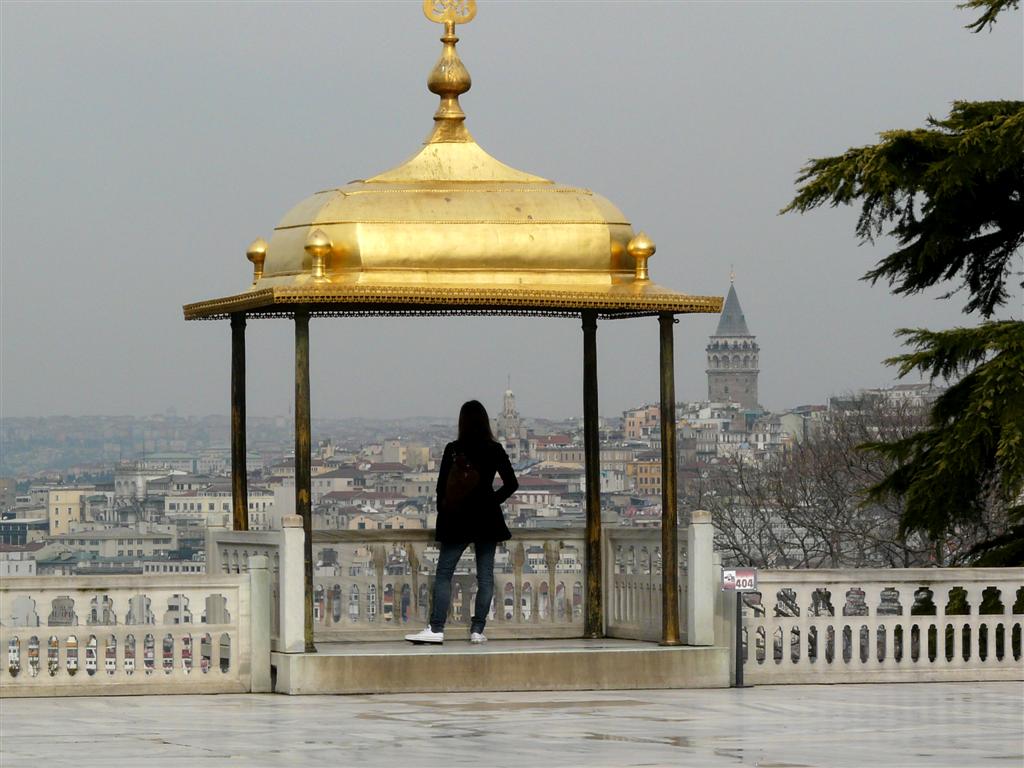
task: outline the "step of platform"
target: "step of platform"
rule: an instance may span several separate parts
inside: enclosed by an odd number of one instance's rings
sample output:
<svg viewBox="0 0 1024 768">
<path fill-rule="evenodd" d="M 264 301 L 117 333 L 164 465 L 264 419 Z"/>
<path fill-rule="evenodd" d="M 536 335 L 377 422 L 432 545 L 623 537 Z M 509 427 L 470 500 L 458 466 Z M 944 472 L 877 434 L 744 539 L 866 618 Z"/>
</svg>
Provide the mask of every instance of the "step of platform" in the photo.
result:
<svg viewBox="0 0 1024 768">
<path fill-rule="evenodd" d="M 495 640 L 475 646 L 462 637 L 439 646 L 392 642 L 319 644 L 317 653 L 272 653 L 272 663 L 276 670 L 275 692 L 290 694 L 365 694 L 432 692 L 541 691 L 648 689 L 724 688 L 729 686 L 729 649 L 724 647 L 663 647 L 653 643 L 617 639 L 521 640 Z"/>
</svg>

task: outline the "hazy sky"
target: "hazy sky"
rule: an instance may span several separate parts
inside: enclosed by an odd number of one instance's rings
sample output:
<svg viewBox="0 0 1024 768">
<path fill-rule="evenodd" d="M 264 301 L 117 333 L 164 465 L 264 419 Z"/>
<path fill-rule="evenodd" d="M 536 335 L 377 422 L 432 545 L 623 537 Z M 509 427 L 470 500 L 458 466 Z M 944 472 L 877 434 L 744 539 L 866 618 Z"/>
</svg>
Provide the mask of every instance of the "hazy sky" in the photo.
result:
<svg viewBox="0 0 1024 768">
<path fill-rule="evenodd" d="M 437 100 L 424 83 L 440 51 L 440 27 L 424 20 L 418 3 L 14 3 L 2 3 L 2 416 L 152 413 L 174 406 L 185 415 L 228 412 L 229 324 L 182 321 L 181 304 L 242 291 L 252 280 L 245 246 L 270 231 L 291 206 L 314 192 L 388 169 L 415 151 L 428 133 Z M 879 361 L 900 351 L 891 331 L 900 326 L 948 327 L 963 322 L 960 299 L 898 298 L 857 280 L 886 250 L 856 245 L 853 209 L 780 216 L 803 161 L 873 141 L 878 130 L 919 126 L 928 114 L 943 116 L 954 99 L 1024 98 L 1022 12 L 1007 13 L 992 33 L 972 34 L 963 28 L 974 17 L 949 2 L 481 2 L 476 21 L 459 29 L 461 55 L 474 80 L 463 102 L 471 132 L 486 150 L 511 166 L 603 193 L 659 244 L 650 266 L 655 281 L 684 292 L 725 295 L 731 264 L 749 325 L 761 345 L 760 401 L 775 410 L 893 379 Z M 524 414 L 549 417 L 581 414 L 581 332 L 577 320 L 504 318 L 314 320 L 311 329 L 313 416 L 449 415 L 469 396 L 496 408 L 509 374 Z M 607 415 L 658 396 L 657 322 L 651 318 L 599 324 L 600 409 Z M 256 416 L 286 413 L 292 400 L 292 324 L 282 319 L 249 322 L 249 409 Z M 717 317 L 686 315 L 677 327 L 677 397 L 706 397 L 703 350 Z M 1019 291 L 1005 314 L 1021 317 Z"/>
</svg>

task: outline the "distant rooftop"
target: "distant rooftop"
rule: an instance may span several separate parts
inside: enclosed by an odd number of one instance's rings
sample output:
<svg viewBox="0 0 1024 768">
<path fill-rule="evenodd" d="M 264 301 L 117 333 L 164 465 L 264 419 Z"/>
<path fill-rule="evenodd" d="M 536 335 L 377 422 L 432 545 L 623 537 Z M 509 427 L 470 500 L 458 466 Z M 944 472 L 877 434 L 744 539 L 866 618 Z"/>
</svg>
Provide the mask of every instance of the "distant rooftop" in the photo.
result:
<svg viewBox="0 0 1024 768">
<path fill-rule="evenodd" d="M 43 542 L 30 542 L 30 543 L 19 545 L 0 543 L 0 553 L 13 552 L 35 552 L 42 548 L 46 544 Z"/>
<path fill-rule="evenodd" d="M 360 472 L 356 467 L 350 466 L 343 466 L 331 471 L 317 475 L 316 474 L 316 479 L 320 480 L 342 478 L 351 478 L 359 476 Z"/>
<path fill-rule="evenodd" d="M 387 473 L 391 472 L 400 473 L 410 472 L 412 467 L 399 463 L 391 462 L 373 463 L 363 471 L 371 473 Z"/>
<path fill-rule="evenodd" d="M 93 539 L 91 540 L 126 538 L 165 538 L 174 534 L 170 532 L 142 532 L 132 528 L 115 528 L 111 529 L 89 530 L 81 530 L 64 534 L 54 535 L 50 537 L 55 543 L 75 539 Z"/>
</svg>

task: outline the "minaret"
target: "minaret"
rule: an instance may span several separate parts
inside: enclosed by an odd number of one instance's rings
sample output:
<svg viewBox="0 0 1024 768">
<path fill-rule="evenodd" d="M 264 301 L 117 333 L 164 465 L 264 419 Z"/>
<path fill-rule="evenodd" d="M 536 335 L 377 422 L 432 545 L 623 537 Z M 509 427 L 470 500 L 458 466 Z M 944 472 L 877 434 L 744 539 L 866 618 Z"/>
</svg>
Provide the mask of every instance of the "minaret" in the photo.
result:
<svg viewBox="0 0 1024 768">
<path fill-rule="evenodd" d="M 515 396 L 510 387 L 504 392 L 503 405 L 501 416 L 497 420 L 497 430 L 498 436 L 507 440 L 514 440 L 522 437 L 521 432 L 521 419 L 516 407 Z"/>
<path fill-rule="evenodd" d="M 738 402 L 745 410 L 761 410 L 758 401 L 759 347 L 754 336 L 748 329 L 734 285 L 735 273 L 730 274 L 730 287 L 716 331 L 710 338 L 706 348 L 707 358 L 708 398 L 714 402 Z"/>
<path fill-rule="evenodd" d="M 496 436 L 505 448 L 512 462 L 517 464 L 523 455 L 526 435 L 522 425 L 522 421 L 516 407 L 515 396 L 510 387 L 504 393 L 502 413 L 496 420 Z"/>
</svg>

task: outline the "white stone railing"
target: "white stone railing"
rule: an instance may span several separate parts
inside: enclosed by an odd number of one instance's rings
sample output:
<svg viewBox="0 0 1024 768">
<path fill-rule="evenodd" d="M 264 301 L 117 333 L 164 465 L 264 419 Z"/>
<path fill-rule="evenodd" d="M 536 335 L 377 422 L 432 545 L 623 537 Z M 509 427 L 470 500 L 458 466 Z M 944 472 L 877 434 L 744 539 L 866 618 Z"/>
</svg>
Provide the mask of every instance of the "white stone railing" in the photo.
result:
<svg viewBox="0 0 1024 768">
<path fill-rule="evenodd" d="M 314 583 L 314 631 L 316 642 L 396 639 L 427 624 L 438 551 L 433 530 L 393 530 L 315 531 L 313 535 Z M 488 621 L 487 633 L 490 638 L 552 638 L 580 636 L 583 631 L 584 574 L 583 528 L 557 528 L 549 529 L 512 529 L 512 539 L 498 546 L 495 569 L 495 594 Z M 448 627 L 451 632 L 468 631 L 476 594 L 475 559 L 471 545 L 464 554 L 454 575 Z"/>
<path fill-rule="evenodd" d="M 1024 622 L 1024 568 L 878 569 L 761 571 L 759 575 L 760 600 L 749 594 L 744 615 L 744 680 L 751 684 L 792 684 L 854 682 L 1024 680 L 1024 662 L 1021 658 L 1021 633 Z"/>
<path fill-rule="evenodd" d="M 317 642 L 393 640 L 427 623 L 438 550 L 432 530 L 324 530 L 313 532 L 314 589 L 313 596 L 314 637 Z M 512 539 L 498 547 L 495 572 L 495 595 L 488 621 L 488 635 L 496 639 L 561 638 L 582 635 L 585 580 L 583 527 L 540 529 L 512 529 Z M 282 531 L 243 532 L 212 528 L 207 549 L 207 569 L 212 573 L 240 573 L 252 553 L 264 554 L 270 562 L 270 589 L 273 615 L 271 644 L 274 651 L 303 652 L 303 536 L 300 517 L 285 517 Z M 603 528 L 606 633 L 611 637 L 655 641 L 661 638 L 661 534 L 659 529 Z M 690 528 L 680 531 L 680 610 L 682 639 L 690 645 L 710 645 L 716 642 L 717 561 L 713 559 L 710 515 L 697 511 Z M 468 547 L 455 574 L 448 626 L 455 632 L 469 627 L 476 591 L 473 549 Z M 695 579 L 688 576 L 687 565 L 695 564 Z"/>
<path fill-rule="evenodd" d="M 31 696 L 241 692 L 270 690 L 269 603 L 266 562 L 261 556 L 250 559 L 246 575 L 177 574 L 134 576 L 8 578 L 0 586 L 0 642 L 7 653 L 7 667 L 0 675 L 0 693 L 4 696 Z"/>
<path fill-rule="evenodd" d="M 603 531 L 605 576 L 604 580 L 606 631 L 610 637 L 651 641 L 661 640 L 662 635 L 662 553 L 661 532 L 659 528 L 644 529 L 605 527 Z M 711 645 L 715 643 L 715 584 L 717 569 L 713 551 L 710 514 L 696 510 L 690 527 L 680 530 L 678 535 L 679 579 L 678 594 L 681 638 L 687 645 Z"/>
</svg>

